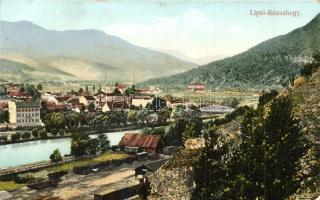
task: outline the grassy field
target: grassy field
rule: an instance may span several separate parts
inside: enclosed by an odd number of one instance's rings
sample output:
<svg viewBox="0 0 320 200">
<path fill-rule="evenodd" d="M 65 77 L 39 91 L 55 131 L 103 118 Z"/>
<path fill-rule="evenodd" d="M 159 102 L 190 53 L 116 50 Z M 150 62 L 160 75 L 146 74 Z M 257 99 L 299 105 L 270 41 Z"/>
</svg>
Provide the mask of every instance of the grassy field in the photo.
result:
<svg viewBox="0 0 320 200">
<path fill-rule="evenodd" d="M 17 189 L 18 189 L 24 186 L 24 184 L 18 184 L 13 181 L 0 181 L 0 191 L 2 190 L 7 191 L 11 191 Z"/>
<path fill-rule="evenodd" d="M 128 157 L 128 155 L 126 154 L 122 154 L 106 152 L 96 157 L 92 158 L 75 161 L 67 163 L 60 165 L 54 166 L 44 169 L 50 172 L 63 171 L 69 171 L 73 169 L 73 167 L 77 167 L 84 166 L 92 164 L 96 164 L 100 162 L 104 162 L 104 161 L 120 159 Z"/>
</svg>

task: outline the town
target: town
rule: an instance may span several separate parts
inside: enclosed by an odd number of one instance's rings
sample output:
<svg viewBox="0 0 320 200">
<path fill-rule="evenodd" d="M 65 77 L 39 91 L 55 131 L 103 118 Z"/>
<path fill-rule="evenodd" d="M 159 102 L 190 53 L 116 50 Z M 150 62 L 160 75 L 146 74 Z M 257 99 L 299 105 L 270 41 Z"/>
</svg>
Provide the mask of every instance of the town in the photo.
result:
<svg viewBox="0 0 320 200">
<path fill-rule="evenodd" d="M 108 196 L 117 195 L 133 196 L 139 193 L 137 189 L 148 183 L 146 178 L 155 172 L 182 146 L 192 149 L 204 148 L 204 140 L 201 135 L 201 131 L 204 121 L 212 118 L 216 118 L 232 112 L 238 104 L 235 99 L 229 99 L 220 105 L 212 101 L 205 100 L 195 101 L 175 97 L 168 95 L 161 96 L 163 90 L 153 87 L 137 88 L 133 85 L 127 85 L 120 83 L 116 83 L 111 87 L 103 88 L 99 86 L 86 86 L 75 91 L 60 93 L 43 91 L 43 84 L 36 85 L 7 83 L 1 85 L 0 117 L 1 121 L 0 128 L 0 144 L 5 145 L 20 143 L 26 143 L 39 140 L 46 141 L 52 139 L 68 139 L 69 146 L 70 150 L 63 156 L 60 148 L 47 150 L 47 157 L 38 157 L 36 153 L 31 160 L 38 161 L 31 163 L 27 159 L 16 166 L 12 166 L 8 163 L 2 163 L 0 171 L 0 177 L 11 177 L 10 180 L 15 180 L 18 185 L 25 184 L 32 189 L 36 188 L 40 191 L 57 185 L 57 181 L 38 179 L 31 175 L 24 175 L 34 171 L 44 171 L 62 163 L 69 164 L 74 167 L 67 170 L 62 166 L 53 172 L 45 172 L 49 176 L 64 175 L 73 170 L 72 176 L 79 174 L 90 174 L 96 170 L 111 169 L 117 173 L 119 164 L 111 168 L 110 158 L 119 156 L 119 162 L 131 163 L 129 168 L 135 169 L 135 177 L 140 177 L 140 182 L 135 179 L 129 187 L 114 186 L 114 190 L 106 190 L 109 192 L 101 192 L 101 188 L 95 187 L 95 199 L 108 199 Z M 204 93 L 206 89 L 204 84 L 191 83 L 185 90 L 194 93 Z M 110 136 L 106 133 L 117 131 L 117 139 L 113 139 L 114 135 Z M 33 194 L 32 198 L 44 195 L 40 192 Z M 88 164 L 71 164 L 85 160 Z M 97 163 L 91 160 L 102 158 L 101 162 Z M 21 194 L 17 189 L 16 198 Z M 124 178 L 120 181 L 127 181 L 130 179 Z M 21 177 L 27 179 L 21 182 Z M 89 191 L 87 195 L 93 195 Z M 234 108 L 226 105 L 235 106 Z M 148 176 L 144 176 L 146 172 Z"/>
</svg>

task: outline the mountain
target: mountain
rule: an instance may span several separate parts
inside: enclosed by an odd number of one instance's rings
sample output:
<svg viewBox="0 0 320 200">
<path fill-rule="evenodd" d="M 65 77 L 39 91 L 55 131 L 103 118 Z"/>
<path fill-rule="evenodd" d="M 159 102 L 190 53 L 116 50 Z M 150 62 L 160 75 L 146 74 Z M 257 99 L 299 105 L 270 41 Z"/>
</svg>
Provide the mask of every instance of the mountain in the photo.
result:
<svg viewBox="0 0 320 200">
<path fill-rule="evenodd" d="M 189 62 L 199 64 L 197 65 L 202 65 L 207 64 L 211 62 L 223 59 L 229 56 L 225 55 L 215 55 L 207 56 L 203 57 L 195 58 L 190 57 L 185 54 L 178 51 L 171 50 L 159 49 L 154 49 L 157 51 L 168 54 L 172 56 Z"/>
<path fill-rule="evenodd" d="M 24 69 L 24 72 L 32 77 L 38 74 L 38 78 L 57 77 L 65 79 L 103 80 L 107 77 L 108 80 L 132 80 L 134 76 L 137 81 L 140 81 L 164 75 L 170 75 L 189 70 L 197 65 L 173 57 L 167 54 L 134 45 L 121 39 L 98 30 L 74 30 L 60 31 L 48 30 L 32 23 L 27 21 L 12 22 L 0 21 L 0 69 L 7 68 L 6 64 L 15 65 L 26 65 L 34 70 Z"/>
<path fill-rule="evenodd" d="M 261 43 L 240 54 L 204 65 L 176 75 L 153 79 L 142 83 L 142 85 L 182 86 L 186 85 L 193 81 L 205 83 L 212 88 L 272 88 L 282 87 L 287 85 L 291 76 L 298 74 L 301 65 L 309 61 L 312 54 L 316 51 L 320 51 L 320 13 L 313 20 L 306 25 L 287 34 L 279 36 Z"/>
</svg>

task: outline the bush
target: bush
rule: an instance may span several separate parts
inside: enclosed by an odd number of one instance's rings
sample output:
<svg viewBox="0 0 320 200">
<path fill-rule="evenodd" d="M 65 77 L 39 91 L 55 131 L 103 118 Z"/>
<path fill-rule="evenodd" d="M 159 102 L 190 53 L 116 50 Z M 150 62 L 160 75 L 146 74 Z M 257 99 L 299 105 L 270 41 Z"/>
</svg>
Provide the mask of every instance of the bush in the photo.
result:
<svg viewBox="0 0 320 200">
<path fill-rule="evenodd" d="M 32 135 L 34 138 L 39 137 L 39 133 L 38 128 L 37 130 L 36 128 L 32 130 Z"/>
<path fill-rule="evenodd" d="M 52 162 L 58 162 L 62 161 L 62 157 L 60 152 L 59 149 L 55 149 L 51 155 L 49 156 L 51 157 L 49 157 Z"/>
<path fill-rule="evenodd" d="M 51 129 L 51 134 L 55 136 L 57 136 L 59 131 L 57 130 L 59 129 Z"/>
<path fill-rule="evenodd" d="M 15 180 L 15 183 L 21 184 L 25 184 L 33 182 L 36 178 L 30 175 L 25 175 L 27 176 L 17 176 Z"/>
<path fill-rule="evenodd" d="M 29 139 L 31 136 L 31 132 L 29 131 L 27 131 L 25 132 L 20 136 L 24 139 Z"/>
<path fill-rule="evenodd" d="M 111 145 L 111 150 L 113 151 L 117 151 L 118 147 L 117 145 L 113 145 L 112 147 Z"/>
<path fill-rule="evenodd" d="M 65 133 L 63 129 L 60 129 L 59 132 L 58 132 L 60 136 L 64 136 L 65 134 Z"/>
<path fill-rule="evenodd" d="M 11 141 L 16 142 L 20 140 L 21 136 L 20 132 L 15 132 L 17 133 L 11 134 Z"/>
<path fill-rule="evenodd" d="M 41 130 L 40 129 L 39 134 L 42 139 L 48 138 L 48 135 L 46 131 L 45 130 Z"/>
<path fill-rule="evenodd" d="M 8 137 L 4 135 L 3 135 L 1 136 L 0 137 L 0 142 L 6 142 L 8 139 Z"/>
</svg>

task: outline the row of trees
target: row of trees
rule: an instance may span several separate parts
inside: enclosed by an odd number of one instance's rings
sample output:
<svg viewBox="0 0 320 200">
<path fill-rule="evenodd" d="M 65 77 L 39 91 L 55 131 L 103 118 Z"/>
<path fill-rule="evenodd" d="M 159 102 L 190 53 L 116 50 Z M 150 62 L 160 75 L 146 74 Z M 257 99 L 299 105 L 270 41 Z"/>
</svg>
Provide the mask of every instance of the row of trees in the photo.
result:
<svg viewBox="0 0 320 200">
<path fill-rule="evenodd" d="M 240 145 L 236 145 L 225 137 L 216 133 L 214 128 L 210 129 L 205 135 L 206 139 L 206 148 L 202 151 L 200 160 L 195 168 L 195 176 L 196 187 L 194 193 L 194 199 L 233 199 L 236 197 L 241 197 L 241 199 L 286 199 L 296 191 L 299 187 L 300 183 L 304 177 L 300 176 L 302 168 L 299 162 L 306 153 L 308 146 L 308 142 L 304 137 L 298 120 L 293 117 L 292 110 L 292 103 L 290 97 L 278 97 L 271 103 L 268 115 L 264 114 L 266 110 L 264 106 L 260 106 L 257 110 L 251 109 L 247 111 L 241 124 Z"/>
<path fill-rule="evenodd" d="M 123 110 L 114 110 L 104 113 L 81 113 L 69 112 L 65 113 L 57 112 L 52 112 L 47 114 L 43 117 L 43 121 L 46 125 L 46 129 L 50 132 L 56 132 L 62 129 L 77 129 L 85 126 L 89 126 L 98 128 L 101 127 L 105 127 L 125 125 L 129 123 L 136 126 L 147 125 L 149 126 L 166 124 L 171 114 L 171 109 L 167 108 L 164 108 L 157 111 L 156 112 L 148 109 L 134 110 L 127 111 Z"/>
</svg>

